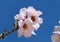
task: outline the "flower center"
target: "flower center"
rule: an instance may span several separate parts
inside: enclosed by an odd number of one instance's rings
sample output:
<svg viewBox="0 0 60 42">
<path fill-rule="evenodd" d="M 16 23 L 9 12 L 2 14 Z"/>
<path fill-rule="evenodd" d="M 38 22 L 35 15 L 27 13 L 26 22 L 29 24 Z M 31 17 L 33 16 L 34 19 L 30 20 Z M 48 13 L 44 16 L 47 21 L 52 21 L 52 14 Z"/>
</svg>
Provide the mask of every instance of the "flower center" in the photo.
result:
<svg viewBox="0 0 60 42">
<path fill-rule="evenodd" d="M 36 19 L 36 17 L 35 16 L 31 16 L 32 21 L 34 22 Z"/>
<path fill-rule="evenodd" d="M 25 31 L 28 27 L 27 24 L 24 23 L 23 27 Z"/>
<path fill-rule="evenodd" d="M 29 18 L 27 16 L 27 14 L 25 18 Z"/>
</svg>

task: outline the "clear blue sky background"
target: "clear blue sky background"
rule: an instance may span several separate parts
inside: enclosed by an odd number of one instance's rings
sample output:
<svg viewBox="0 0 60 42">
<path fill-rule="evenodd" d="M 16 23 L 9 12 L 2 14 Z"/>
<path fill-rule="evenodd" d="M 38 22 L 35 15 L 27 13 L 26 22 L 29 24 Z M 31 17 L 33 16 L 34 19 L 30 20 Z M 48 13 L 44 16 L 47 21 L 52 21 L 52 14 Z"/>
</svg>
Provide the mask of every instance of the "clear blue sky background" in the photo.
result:
<svg viewBox="0 0 60 42">
<path fill-rule="evenodd" d="M 60 0 L 0 0 L 0 32 L 1 34 L 6 27 L 8 31 L 12 29 L 13 29 L 14 17 L 17 13 L 18 15 L 19 10 L 24 7 L 33 6 L 35 9 L 40 10 L 44 13 L 43 14 L 41 17 L 43 18 L 44 22 L 41 26 L 38 31 L 35 31 L 37 35 L 35 36 L 33 36 L 27 39 L 24 37 L 18 38 L 17 35 L 17 31 L 11 34 L 6 37 L 4 38 L 6 39 L 0 39 L 0 42 L 51 42 L 51 36 L 55 25 L 58 25 L 58 21 L 60 20 Z"/>
</svg>

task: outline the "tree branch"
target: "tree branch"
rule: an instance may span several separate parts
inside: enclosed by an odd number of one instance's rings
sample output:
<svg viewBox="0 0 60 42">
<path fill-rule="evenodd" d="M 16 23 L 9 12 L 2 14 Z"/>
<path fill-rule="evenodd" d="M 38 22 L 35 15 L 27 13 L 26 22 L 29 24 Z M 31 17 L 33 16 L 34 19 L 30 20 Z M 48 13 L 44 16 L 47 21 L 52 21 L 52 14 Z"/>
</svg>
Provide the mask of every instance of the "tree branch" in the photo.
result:
<svg viewBox="0 0 60 42">
<path fill-rule="evenodd" d="M 0 39 L 5 39 L 3 38 L 10 34 L 18 30 L 18 28 L 15 28 L 10 31 L 6 32 L 0 34 Z"/>
<path fill-rule="evenodd" d="M 9 31 L 7 33 L 5 29 L 5 32 L 1 33 L 0 35 L 0 39 L 5 39 L 3 38 L 10 34 L 18 30 L 19 26 L 18 25 L 18 20 L 16 20 L 16 22 L 14 24 L 14 29 L 13 29 Z"/>
</svg>

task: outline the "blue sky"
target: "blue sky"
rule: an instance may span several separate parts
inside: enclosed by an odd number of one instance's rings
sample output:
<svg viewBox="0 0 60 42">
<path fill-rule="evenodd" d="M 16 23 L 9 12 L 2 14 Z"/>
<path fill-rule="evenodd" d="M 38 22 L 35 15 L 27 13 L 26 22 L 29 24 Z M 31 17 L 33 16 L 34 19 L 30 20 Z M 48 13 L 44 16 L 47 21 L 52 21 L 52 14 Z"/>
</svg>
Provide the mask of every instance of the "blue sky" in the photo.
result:
<svg viewBox="0 0 60 42">
<path fill-rule="evenodd" d="M 40 10 L 44 13 L 43 14 L 41 17 L 43 18 L 44 22 L 39 29 L 40 30 L 35 31 L 37 35 L 35 36 L 33 36 L 27 39 L 24 37 L 18 38 L 17 35 L 17 31 L 11 34 L 6 37 L 4 38 L 6 39 L 0 39 L 0 42 L 53 42 L 51 40 L 51 36 L 55 25 L 59 25 L 58 22 L 60 19 L 60 0 L 0 0 L 0 32 L 1 34 L 6 27 L 8 32 L 9 30 L 13 29 L 13 24 L 15 20 L 14 21 L 14 16 L 19 13 L 19 10 L 24 7 L 33 6 L 36 10 Z"/>
</svg>

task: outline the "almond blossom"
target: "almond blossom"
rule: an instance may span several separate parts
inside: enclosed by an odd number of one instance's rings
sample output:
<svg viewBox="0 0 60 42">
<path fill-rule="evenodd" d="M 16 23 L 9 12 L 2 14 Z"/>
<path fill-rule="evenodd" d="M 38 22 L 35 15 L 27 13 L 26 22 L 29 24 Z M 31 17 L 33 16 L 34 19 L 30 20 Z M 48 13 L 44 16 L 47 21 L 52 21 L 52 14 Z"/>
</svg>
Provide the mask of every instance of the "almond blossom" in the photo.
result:
<svg viewBox="0 0 60 42">
<path fill-rule="evenodd" d="M 30 35 L 36 35 L 36 32 L 35 34 L 34 30 L 38 30 L 38 29 L 43 22 L 43 19 L 38 16 L 42 15 L 42 12 L 40 11 L 35 10 L 32 6 L 30 6 L 27 8 L 23 7 L 25 8 L 20 9 L 19 14 L 18 13 L 15 17 L 14 15 L 15 20 L 18 20 L 18 27 L 19 25 L 18 33 L 18 37 L 21 37 L 22 35 L 26 37 L 27 38 L 32 36 Z M 16 22 L 15 21 L 15 23 L 16 23 Z M 15 24 L 15 26 L 16 26 L 16 25 Z"/>
</svg>

